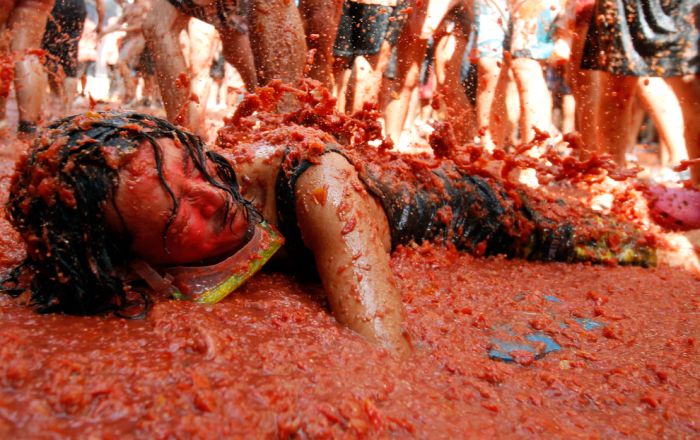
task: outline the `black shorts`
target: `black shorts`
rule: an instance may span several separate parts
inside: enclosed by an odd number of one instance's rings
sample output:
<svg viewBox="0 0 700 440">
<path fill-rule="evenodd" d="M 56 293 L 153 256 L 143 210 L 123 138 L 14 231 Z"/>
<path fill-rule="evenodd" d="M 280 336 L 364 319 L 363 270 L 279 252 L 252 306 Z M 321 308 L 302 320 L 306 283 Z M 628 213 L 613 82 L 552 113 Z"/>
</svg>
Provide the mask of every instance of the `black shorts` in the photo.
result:
<svg viewBox="0 0 700 440">
<path fill-rule="evenodd" d="M 198 19 L 212 25 L 219 30 L 235 30 L 241 33 L 247 33 L 247 24 L 246 22 L 248 14 L 249 0 L 213 0 L 208 6 L 200 6 L 195 4 L 193 0 L 168 0 L 172 5 L 185 15 Z"/>
<path fill-rule="evenodd" d="M 700 74 L 700 60 L 698 46 L 700 35 L 697 23 L 700 23 L 698 0 L 653 1 L 641 0 L 597 0 L 586 40 L 582 62 L 582 69 L 606 71 L 617 75 L 638 77 L 643 76 L 666 77 L 681 76 L 689 74 Z"/>
<path fill-rule="evenodd" d="M 395 7 L 362 4 L 349 1 L 345 1 L 333 50 L 335 56 L 350 58 L 357 56 L 374 55 L 380 51 L 382 44 L 385 40 L 392 46 L 394 46 L 406 20 L 405 10 L 408 6 L 403 2 Z"/>
<path fill-rule="evenodd" d="M 87 14 L 86 6 L 84 0 L 57 0 L 47 23 L 45 32 L 42 41 L 42 48 L 47 52 L 46 65 L 52 72 L 57 72 L 60 66 L 67 77 L 76 77 L 78 62 L 78 47 Z"/>
</svg>

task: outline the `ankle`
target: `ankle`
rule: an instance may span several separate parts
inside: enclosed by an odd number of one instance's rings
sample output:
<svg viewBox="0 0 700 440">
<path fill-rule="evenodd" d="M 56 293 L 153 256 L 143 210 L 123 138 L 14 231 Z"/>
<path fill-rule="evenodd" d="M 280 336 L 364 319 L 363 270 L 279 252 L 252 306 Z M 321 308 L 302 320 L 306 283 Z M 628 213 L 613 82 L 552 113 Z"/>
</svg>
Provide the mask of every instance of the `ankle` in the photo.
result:
<svg viewBox="0 0 700 440">
<path fill-rule="evenodd" d="M 17 127 L 17 134 L 19 139 L 26 141 L 32 140 L 35 136 L 37 131 L 37 127 L 36 123 L 25 121 L 19 120 Z"/>
<path fill-rule="evenodd" d="M 32 122 L 20 120 L 18 123 L 17 130 L 19 133 L 28 134 L 32 134 L 36 133 L 37 129 L 37 124 Z"/>
</svg>

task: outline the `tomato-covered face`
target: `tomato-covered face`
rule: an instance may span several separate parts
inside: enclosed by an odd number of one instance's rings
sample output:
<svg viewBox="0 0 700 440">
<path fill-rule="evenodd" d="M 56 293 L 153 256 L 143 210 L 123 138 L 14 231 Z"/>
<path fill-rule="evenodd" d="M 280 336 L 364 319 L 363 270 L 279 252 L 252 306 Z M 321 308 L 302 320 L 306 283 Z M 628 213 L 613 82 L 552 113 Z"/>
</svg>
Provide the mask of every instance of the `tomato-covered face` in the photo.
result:
<svg viewBox="0 0 700 440">
<path fill-rule="evenodd" d="M 172 192 L 172 197 L 164 186 L 156 166 L 156 159 L 153 147 L 145 141 L 119 172 L 120 181 L 115 197 L 115 205 L 118 211 L 108 208 L 108 217 L 111 227 L 121 229 L 125 226 L 132 239 L 132 251 L 150 264 L 171 265 L 194 263 L 231 253 L 241 246 L 245 240 L 248 224 L 245 207 L 232 199 L 227 192 L 211 184 L 195 166 L 186 149 L 179 147 L 170 138 L 160 138 L 158 143 L 162 152 L 162 177 Z M 173 196 L 177 202 L 177 210 L 172 223 L 167 227 L 174 209 Z M 216 175 L 212 166 L 209 174 Z"/>
</svg>

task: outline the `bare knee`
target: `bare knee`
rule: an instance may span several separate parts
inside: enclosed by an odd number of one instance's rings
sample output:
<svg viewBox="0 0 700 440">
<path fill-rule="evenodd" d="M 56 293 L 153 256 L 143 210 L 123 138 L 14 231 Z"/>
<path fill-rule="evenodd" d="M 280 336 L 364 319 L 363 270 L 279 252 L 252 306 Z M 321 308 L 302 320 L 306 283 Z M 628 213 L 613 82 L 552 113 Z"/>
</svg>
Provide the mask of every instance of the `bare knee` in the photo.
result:
<svg viewBox="0 0 700 440">
<path fill-rule="evenodd" d="M 500 75 L 501 69 L 502 61 L 494 58 L 480 58 L 478 62 L 478 75 L 482 78 L 490 79 L 492 80 L 496 78 Z"/>
<path fill-rule="evenodd" d="M 542 76 L 542 68 L 538 61 L 527 58 L 517 58 L 511 61 L 516 81 L 524 83 L 534 78 L 535 79 Z"/>
<path fill-rule="evenodd" d="M 143 28 L 144 34 L 148 40 L 156 42 L 165 37 L 176 35 L 185 27 L 188 17 L 180 12 L 166 0 L 152 0 L 152 9 L 147 13 L 143 23 Z"/>
</svg>

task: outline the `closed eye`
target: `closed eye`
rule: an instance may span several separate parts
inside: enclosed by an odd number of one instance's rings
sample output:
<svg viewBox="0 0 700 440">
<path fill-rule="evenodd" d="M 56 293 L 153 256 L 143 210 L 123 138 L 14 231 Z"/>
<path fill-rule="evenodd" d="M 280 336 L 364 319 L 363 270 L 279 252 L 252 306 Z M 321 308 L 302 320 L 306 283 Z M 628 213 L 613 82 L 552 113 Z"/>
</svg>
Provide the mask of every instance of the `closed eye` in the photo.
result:
<svg viewBox="0 0 700 440">
<path fill-rule="evenodd" d="M 189 204 L 195 209 L 201 212 L 203 216 L 208 219 L 215 220 L 217 216 L 222 218 L 225 214 L 226 201 L 225 194 L 221 191 L 216 189 L 207 183 L 198 183 L 190 186 L 184 197 Z"/>
</svg>

